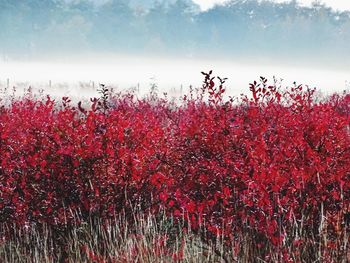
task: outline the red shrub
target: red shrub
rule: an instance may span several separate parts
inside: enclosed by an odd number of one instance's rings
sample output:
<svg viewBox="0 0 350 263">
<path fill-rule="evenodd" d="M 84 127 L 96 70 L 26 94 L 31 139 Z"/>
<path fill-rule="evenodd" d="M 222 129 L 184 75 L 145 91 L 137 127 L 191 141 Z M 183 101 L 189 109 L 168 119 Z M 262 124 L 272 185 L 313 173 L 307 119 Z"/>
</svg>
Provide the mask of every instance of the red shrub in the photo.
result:
<svg viewBox="0 0 350 263">
<path fill-rule="evenodd" d="M 271 244 L 278 246 L 287 241 L 286 234 L 291 232 L 295 225 L 303 226 L 312 236 L 326 226 L 335 236 L 339 233 L 339 222 L 349 224 L 350 206 L 350 95 L 335 95 L 321 102 L 314 102 L 314 91 L 298 85 L 283 91 L 268 85 L 264 77 L 250 85 L 252 97 L 243 96 L 240 103 L 234 103 L 232 99 L 224 101 L 224 79 L 219 79 L 220 85 L 216 86 L 210 73 L 205 75 L 205 81 L 200 93 L 187 95 L 179 106 L 153 96 L 139 101 L 128 95 L 110 98 L 106 94 L 99 100 L 92 100 L 91 109 L 84 109 L 80 102 L 77 108 L 71 106 L 68 98 L 63 98 L 62 106 L 49 98 L 45 100 L 21 99 L 0 108 L 0 221 L 22 224 L 29 221 L 65 224 L 73 220 L 75 211 L 79 211 L 83 219 L 92 216 L 108 218 L 124 210 L 128 213 L 136 203 L 143 210 L 150 209 L 155 212 L 161 208 L 178 218 L 184 217 L 195 230 L 202 224 L 212 235 L 223 234 L 230 240 L 238 233 L 248 231 L 256 233 L 258 241 L 270 240 Z"/>
</svg>

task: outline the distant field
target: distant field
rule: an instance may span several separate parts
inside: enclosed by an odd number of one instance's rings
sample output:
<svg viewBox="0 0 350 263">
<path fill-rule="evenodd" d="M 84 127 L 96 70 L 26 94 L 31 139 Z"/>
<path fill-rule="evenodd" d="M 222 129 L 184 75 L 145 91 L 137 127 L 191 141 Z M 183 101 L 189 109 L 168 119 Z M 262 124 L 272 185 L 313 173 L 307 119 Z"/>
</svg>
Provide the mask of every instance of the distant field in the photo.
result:
<svg viewBox="0 0 350 263">
<path fill-rule="evenodd" d="M 151 83 L 156 83 L 160 92 L 169 92 L 182 89 L 187 92 L 189 86 L 197 87 L 201 85 L 202 77 L 198 70 L 207 70 L 215 68 L 217 73 L 224 77 L 228 77 L 227 88 L 230 95 L 238 95 L 245 93 L 251 80 L 264 76 L 272 80 L 274 76 L 278 79 L 283 79 L 283 85 L 291 85 L 294 81 L 312 87 L 316 87 L 325 94 L 330 94 L 336 91 L 341 92 L 345 89 L 349 89 L 350 74 L 346 68 L 332 68 L 322 64 L 312 67 L 302 64 L 289 65 L 280 61 L 256 61 L 249 62 L 214 60 L 209 60 L 167 58 L 120 56 L 98 57 L 88 58 L 78 57 L 67 60 L 37 61 L 15 62 L 17 61 L 0 62 L 0 86 L 5 87 L 9 78 L 10 87 L 15 86 L 22 88 L 30 86 L 34 88 L 40 87 L 52 95 L 65 93 L 71 97 L 87 97 L 97 94 L 89 87 L 95 86 L 95 91 L 99 83 L 115 87 L 120 91 L 135 87 L 139 87 L 139 92 L 143 95 L 148 94 Z M 80 90 L 79 86 L 84 86 L 86 90 Z M 61 92 L 59 87 L 63 88 Z"/>
</svg>

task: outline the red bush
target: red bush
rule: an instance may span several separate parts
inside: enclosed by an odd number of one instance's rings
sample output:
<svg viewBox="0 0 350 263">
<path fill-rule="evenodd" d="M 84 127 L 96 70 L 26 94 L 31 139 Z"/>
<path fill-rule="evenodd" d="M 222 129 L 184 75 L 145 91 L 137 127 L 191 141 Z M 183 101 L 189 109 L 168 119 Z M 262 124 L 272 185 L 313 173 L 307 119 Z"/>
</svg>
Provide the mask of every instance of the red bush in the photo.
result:
<svg viewBox="0 0 350 263">
<path fill-rule="evenodd" d="M 68 224 L 75 218 L 74 213 L 79 211 L 83 219 L 92 216 L 110 218 L 137 205 L 142 209 L 156 212 L 161 208 L 176 217 L 185 219 L 195 229 L 202 225 L 213 235 L 222 234 L 229 240 L 238 233 L 253 232 L 261 242 L 268 240 L 276 247 L 287 241 L 287 236 L 296 224 L 303 227 L 313 236 L 325 227 L 336 237 L 339 233 L 339 225 L 349 228 L 350 201 L 350 94 L 334 95 L 320 102 L 314 101 L 314 91 L 301 86 L 295 86 L 282 91 L 275 86 L 269 86 L 264 78 L 250 85 L 252 97 L 243 96 L 239 103 L 224 100 L 224 78 L 217 87 L 211 73 L 205 75 L 205 81 L 200 93 L 187 95 L 179 106 L 154 96 L 139 100 L 130 95 L 108 98 L 106 87 L 101 98 L 93 100 L 89 109 L 84 109 L 80 102 L 77 108 L 72 106 L 68 98 L 64 98 L 61 104 L 50 99 L 38 100 L 23 98 L 0 107 L 0 221 L 21 224 L 28 222 L 46 222 L 50 224 Z"/>
</svg>

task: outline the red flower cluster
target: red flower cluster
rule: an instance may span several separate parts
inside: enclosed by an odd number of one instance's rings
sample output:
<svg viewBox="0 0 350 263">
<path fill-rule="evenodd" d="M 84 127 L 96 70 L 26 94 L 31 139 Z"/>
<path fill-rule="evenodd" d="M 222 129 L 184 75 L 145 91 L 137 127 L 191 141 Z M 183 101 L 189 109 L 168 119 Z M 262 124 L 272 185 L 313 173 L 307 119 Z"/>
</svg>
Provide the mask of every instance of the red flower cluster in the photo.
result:
<svg viewBox="0 0 350 263">
<path fill-rule="evenodd" d="M 123 211 L 127 211 L 137 204 L 141 209 L 155 212 L 162 208 L 175 217 L 183 218 L 195 229 L 202 225 L 213 235 L 222 234 L 230 240 L 238 233 L 249 231 L 275 245 L 282 244 L 293 227 L 299 224 L 313 235 L 324 227 L 336 236 L 340 228 L 349 227 L 350 207 L 350 94 L 335 95 L 321 101 L 315 101 L 314 90 L 297 85 L 282 91 L 274 85 L 270 87 L 264 77 L 250 85 L 251 98 L 243 95 L 239 103 L 224 99 L 224 78 L 217 86 L 211 73 L 204 73 L 205 79 L 202 89 L 196 94 L 192 93 L 184 97 L 181 104 L 177 105 L 154 96 L 139 100 L 130 95 L 108 97 L 105 86 L 102 98 L 92 100 L 90 109 L 84 109 L 81 103 L 75 108 L 67 97 L 60 104 L 49 98 L 42 100 L 23 98 L 0 107 L 0 221 L 22 224 L 29 221 L 62 224 L 70 223 L 77 211 L 82 217 L 95 216 L 108 219 Z"/>
</svg>

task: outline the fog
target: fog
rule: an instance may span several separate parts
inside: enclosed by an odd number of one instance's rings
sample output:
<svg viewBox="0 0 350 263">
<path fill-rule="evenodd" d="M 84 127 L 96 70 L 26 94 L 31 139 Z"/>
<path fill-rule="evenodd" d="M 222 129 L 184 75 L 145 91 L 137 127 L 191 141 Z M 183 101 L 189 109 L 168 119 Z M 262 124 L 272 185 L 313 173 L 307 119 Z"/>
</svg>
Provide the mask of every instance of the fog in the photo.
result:
<svg viewBox="0 0 350 263">
<path fill-rule="evenodd" d="M 350 53 L 348 48 L 350 40 L 350 11 L 335 10 L 317 1 L 308 6 L 300 6 L 296 0 L 284 2 L 252 0 L 230 0 L 221 5 L 216 5 L 204 11 L 193 0 L 92 0 L 88 1 L 76 0 L 14 1 L 0 0 L 0 87 L 8 92 L 14 86 L 22 93 L 30 86 L 37 91 L 42 90 L 56 96 L 66 95 L 78 98 L 95 96 L 99 82 L 111 87 L 118 91 L 125 91 L 136 87 L 140 94 L 145 94 L 149 91 L 151 84 L 155 84 L 159 92 L 167 92 L 171 95 L 177 96 L 187 90 L 189 86 L 200 87 L 203 77 L 199 72 L 213 70 L 215 75 L 228 78 L 227 86 L 229 95 L 237 95 L 248 92 L 249 83 L 263 76 L 271 80 L 274 76 L 283 79 L 283 85 L 288 86 L 295 82 L 317 88 L 325 94 L 349 88 L 345 81 L 350 80 Z"/>
<path fill-rule="evenodd" d="M 290 86 L 295 82 L 313 87 L 325 94 L 342 91 L 349 88 L 350 72 L 345 70 L 337 69 L 310 67 L 306 65 L 291 65 L 256 62 L 239 62 L 219 60 L 204 60 L 184 58 L 167 58 L 140 56 L 119 56 L 99 57 L 87 56 L 88 59 L 77 58 L 73 59 L 61 59 L 46 61 L 14 61 L 0 62 L 0 85 L 3 91 L 8 85 L 11 90 L 13 86 L 17 87 L 17 93 L 23 93 L 30 85 L 36 93 L 43 88 L 44 92 L 56 96 L 70 96 L 77 99 L 82 99 L 97 96 L 97 88 L 100 83 L 112 87 L 116 92 L 120 91 L 125 92 L 130 89 L 137 89 L 140 95 L 146 95 L 150 90 L 151 85 L 156 85 L 159 93 L 167 92 L 171 96 L 178 96 L 188 91 L 190 84 L 195 88 L 200 87 L 203 80 L 202 71 L 213 70 L 215 76 L 225 77 L 229 78 L 226 84 L 228 95 L 235 96 L 249 93 L 248 84 L 262 76 L 267 78 L 272 82 L 274 77 L 282 80 L 282 86 Z"/>
</svg>

